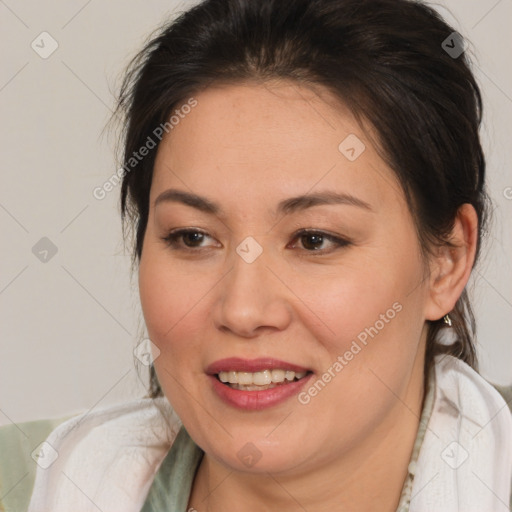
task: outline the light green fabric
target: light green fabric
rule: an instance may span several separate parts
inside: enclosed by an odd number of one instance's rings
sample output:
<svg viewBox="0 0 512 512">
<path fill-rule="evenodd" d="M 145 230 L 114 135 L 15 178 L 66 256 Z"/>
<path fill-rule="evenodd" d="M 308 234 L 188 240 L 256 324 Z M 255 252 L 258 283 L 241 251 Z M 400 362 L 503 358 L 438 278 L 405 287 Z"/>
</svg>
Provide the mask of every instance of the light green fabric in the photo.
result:
<svg viewBox="0 0 512 512">
<path fill-rule="evenodd" d="M 184 426 L 182 426 L 171 448 L 162 463 L 155 477 L 141 512 L 164 512 L 168 511 L 179 512 L 187 510 L 188 503 L 194 477 L 204 453 L 194 442 L 190 437 Z"/>
<path fill-rule="evenodd" d="M 31 455 L 35 448 L 39 446 L 58 425 L 72 416 L 67 416 L 59 419 L 48 419 L 22 423 L 17 425 L 13 424 L 0 427 L 0 511 L 11 512 L 26 512 L 29 504 L 34 483 L 37 466 Z"/>
<path fill-rule="evenodd" d="M 507 403 L 512 413 L 512 386 L 505 387 L 496 385 L 494 385 L 494 386 L 500 393 L 504 399 Z"/>
</svg>

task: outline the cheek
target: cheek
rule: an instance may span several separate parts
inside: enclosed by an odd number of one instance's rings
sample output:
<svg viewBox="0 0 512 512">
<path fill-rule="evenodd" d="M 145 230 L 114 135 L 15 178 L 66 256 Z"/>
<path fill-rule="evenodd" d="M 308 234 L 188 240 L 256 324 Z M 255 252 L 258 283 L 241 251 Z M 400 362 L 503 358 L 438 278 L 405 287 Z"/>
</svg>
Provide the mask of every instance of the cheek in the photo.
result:
<svg viewBox="0 0 512 512">
<path fill-rule="evenodd" d="M 171 270 L 158 254 L 150 255 L 148 250 L 139 267 L 139 290 L 142 309 L 149 337 L 159 350 L 159 355 L 153 362 L 162 390 L 180 417 L 195 418 L 194 421 L 201 421 L 200 412 L 194 410 L 193 403 L 189 400 L 190 395 L 201 396 L 196 388 L 203 380 L 199 355 L 202 351 L 198 341 L 203 338 L 198 331 L 205 324 L 205 319 L 200 317 L 205 314 L 201 299 L 205 292 L 194 284 L 194 280 L 175 270 Z"/>
<path fill-rule="evenodd" d="M 173 292 L 180 289 L 179 283 L 173 283 L 160 259 L 147 249 L 141 259 L 139 270 L 139 290 L 142 309 L 149 336 L 162 352 L 166 349 L 165 340 L 171 335 L 174 325 L 179 317 L 180 307 L 179 294 Z"/>
<path fill-rule="evenodd" d="M 139 270 L 139 290 L 142 309 L 150 340 L 159 348 L 163 356 L 172 353 L 173 357 L 169 358 L 164 357 L 157 360 L 160 364 L 164 359 L 170 362 L 177 361 L 198 348 L 197 344 L 201 338 L 198 334 L 206 323 L 205 298 L 216 282 L 215 275 L 210 280 L 207 275 L 199 276 L 197 272 L 191 274 L 189 269 L 183 270 L 178 263 L 170 265 L 164 251 L 147 252 L 141 259 Z"/>
<path fill-rule="evenodd" d="M 364 340 L 365 329 L 375 326 L 378 330 L 383 332 L 398 319 L 411 297 L 407 295 L 418 281 L 417 269 L 411 264 L 394 265 L 384 262 L 381 254 L 356 262 L 345 263 L 330 275 L 324 275 L 299 272 L 291 278 L 295 294 L 305 306 L 303 319 L 308 318 L 308 328 L 315 332 L 330 346 L 330 350 L 341 350 L 361 333 L 360 339 Z M 386 274 L 382 273 L 382 268 L 387 268 Z"/>
<path fill-rule="evenodd" d="M 423 324 L 422 311 L 423 292 L 421 286 L 422 266 L 412 253 L 406 258 L 382 251 L 346 266 L 330 279 L 317 280 L 307 277 L 295 279 L 297 295 L 302 298 L 308 307 L 303 309 L 303 322 L 312 335 L 315 345 L 311 345 L 311 352 L 320 350 L 323 354 L 320 367 L 329 383 L 313 407 L 318 407 L 318 413 L 328 410 L 329 404 L 336 402 L 355 414 L 359 414 L 368 419 L 369 410 L 382 410 L 383 404 L 391 405 L 390 399 L 394 396 L 390 389 L 399 394 L 408 379 L 416 358 Z M 358 407 L 364 402 L 370 407 L 363 410 Z"/>
<path fill-rule="evenodd" d="M 406 295 L 411 291 L 410 282 L 414 282 L 414 269 L 410 268 L 410 279 L 393 283 L 386 279 L 378 280 L 371 279 L 366 266 L 366 271 L 346 279 L 341 279 L 325 287 L 322 294 L 307 298 L 312 309 L 303 308 L 303 320 L 313 337 L 311 351 L 322 354 L 319 373 L 300 397 L 302 404 L 307 404 L 308 412 L 313 416 L 329 417 L 331 421 L 343 426 L 343 434 L 347 443 L 352 442 L 351 436 L 367 434 L 380 423 L 389 410 L 397 404 L 396 396 L 401 396 L 408 383 L 420 342 L 422 322 L 418 310 L 419 294 Z"/>
<path fill-rule="evenodd" d="M 169 303 L 170 298 L 168 289 L 164 282 L 158 279 L 158 271 L 157 266 L 153 264 L 150 257 L 144 255 L 139 266 L 139 290 L 141 305 L 145 322 L 149 332 L 150 337 L 154 343 L 160 340 L 166 329 L 165 323 L 167 326 L 167 331 L 171 326 L 170 319 L 166 312 L 174 311 Z"/>
</svg>

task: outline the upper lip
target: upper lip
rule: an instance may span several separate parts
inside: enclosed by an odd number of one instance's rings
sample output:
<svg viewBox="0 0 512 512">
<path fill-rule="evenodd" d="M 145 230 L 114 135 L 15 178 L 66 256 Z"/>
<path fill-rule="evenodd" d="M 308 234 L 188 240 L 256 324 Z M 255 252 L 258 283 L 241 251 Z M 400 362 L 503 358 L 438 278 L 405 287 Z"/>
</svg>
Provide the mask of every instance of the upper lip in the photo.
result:
<svg viewBox="0 0 512 512">
<path fill-rule="evenodd" d="M 236 371 L 252 373 L 265 370 L 279 369 L 297 372 L 305 372 L 309 371 L 307 368 L 288 362 L 268 357 L 255 359 L 246 359 L 233 357 L 215 361 L 206 368 L 206 374 L 213 375 L 220 373 L 222 371 Z"/>
</svg>

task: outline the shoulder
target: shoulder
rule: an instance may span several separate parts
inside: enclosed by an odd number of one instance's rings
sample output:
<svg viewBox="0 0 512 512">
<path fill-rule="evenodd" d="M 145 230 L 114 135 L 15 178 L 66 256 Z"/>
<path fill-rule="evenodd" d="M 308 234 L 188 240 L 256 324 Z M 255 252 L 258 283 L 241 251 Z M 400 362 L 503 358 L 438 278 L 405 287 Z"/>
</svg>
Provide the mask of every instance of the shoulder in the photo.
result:
<svg viewBox="0 0 512 512">
<path fill-rule="evenodd" d="M 441 354 L 435 356 L 434 389 L 434 398 L 432 411 L 425 434 L 423 445 L 418 458 L 418 471 L 415 476 L 412 493 L 418 497 L 415 503 L 418 509 L 439 510 L 439 507 L 452 510 L 495 510 L 511 498 L 512 464 L 512 415 L 506 400 L 494 386 L 465 362 L 451 355 Z M 421 490 L 429 484 L 429 492 L 422 495 Z M 480 485 L 485 480 L 487 490 Z"/>
<path fill-rule="evenodd" d="M 139 511 L 158 468 L 173 442 L 181 426 L 181 422 L 165 398 L 154 399 L 144 398 L 88 412 L 67 420 L 50 433 L 42 447 L 38 461 L 38 467 L 29 512 L 41 512 L 51 510 L 55 512 L 72 510 L 80 512 L 101 510 L 105 512 L 121 512 Z"/>
<path fill-rule="evenodd" d="M 442 354 L 435 357 L 436 380 L 438 384 L 438 392 L 443 396 L 439 397 L 459 410 L 459 412 L 471 419 L 477 425 L 487 422 L 497 416 L 501 421 L 492 423 L 494 428 L 502 427 L 512 433 L 512 410 L 505 393 L 506 389 L 493 385 L 465 362 L 451 355 Z"/>
</svg>

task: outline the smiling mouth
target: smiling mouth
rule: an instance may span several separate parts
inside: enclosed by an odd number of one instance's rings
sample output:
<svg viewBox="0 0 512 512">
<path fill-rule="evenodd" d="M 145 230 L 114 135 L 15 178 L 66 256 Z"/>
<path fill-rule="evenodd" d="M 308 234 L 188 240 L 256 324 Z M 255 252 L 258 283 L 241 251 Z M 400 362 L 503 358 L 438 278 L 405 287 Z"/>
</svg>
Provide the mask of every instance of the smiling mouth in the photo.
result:
<svg viewBox="0 0 512 512">
<path fill-rule="evenodd" d="M 217 379 L 225 385 L 233 389 L 248 391 L 261 391 L 284 385 L 301 380 L 313 372 L 305 371 L 297 372 L 288 370 L 276 369 L 254 372 L 222 371 L 215 375 Z"/>
</svg>

